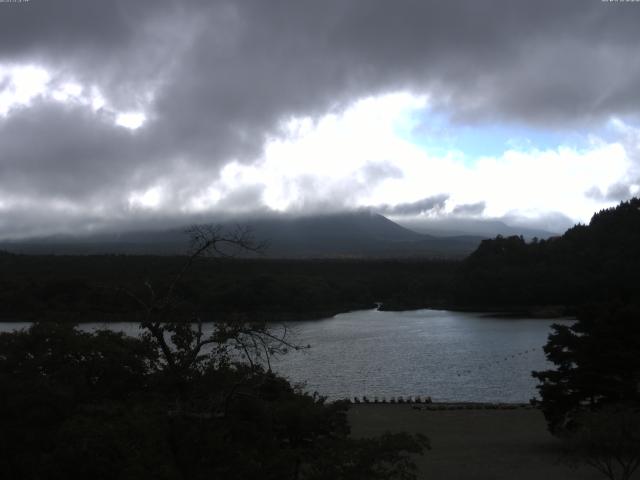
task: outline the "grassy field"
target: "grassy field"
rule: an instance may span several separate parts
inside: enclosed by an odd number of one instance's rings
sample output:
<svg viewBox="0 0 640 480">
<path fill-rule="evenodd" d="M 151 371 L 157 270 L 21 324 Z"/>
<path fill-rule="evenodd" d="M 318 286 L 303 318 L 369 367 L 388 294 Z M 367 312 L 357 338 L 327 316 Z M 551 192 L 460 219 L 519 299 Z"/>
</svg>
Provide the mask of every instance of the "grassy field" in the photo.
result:
<svg viewBox="0 0 640 480">
<path fill-rule="evenodd" d="M 414 409 L 407 405 L 353 405 L 349 412 L 352 434 L 357 437 L 376 436 L 386 431 L 395 432 L 403 431 L 426 434 L 431 441 L 432 449 L 416 460 L 420 470 L 419 479 L 442 480 L 575 480 L 595 480 L 604 478 L 590 467 L 572 468 L 562 462 L 559 442 L 547 432 L 545 422 L 541 412 L 535 409 L 520 408 L 509 410 L 494 409 L 452 410 L 431 411 Z"/>
</svg>

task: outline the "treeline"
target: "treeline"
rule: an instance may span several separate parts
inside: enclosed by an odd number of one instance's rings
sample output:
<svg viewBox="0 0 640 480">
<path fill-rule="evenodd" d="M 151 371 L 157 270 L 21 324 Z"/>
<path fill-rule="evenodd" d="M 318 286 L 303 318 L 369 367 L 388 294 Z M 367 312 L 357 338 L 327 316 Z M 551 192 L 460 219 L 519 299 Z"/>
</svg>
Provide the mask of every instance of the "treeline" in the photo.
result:
<svg viewBox="0 0 640 480">
<path fill-rule="evenodd" d="M 176 310 L 186 316 L 196 313 L 209 321 L 226 315 L 245 314 L 267 319 L 301 319 L 319 317 L 355 309 L 372 308 L 376 302 L 382 302 L 386 308 L 401 309 L 448 305 L 451 301 L 452 284 L 457 263 L 452 261 L 407 260 L 290 260 L 203 258 L 197 261 L 176 287 L 180 302 Z M 33 256 L 0 254 L 0 318 L 18 320 L 61 318 L 77 321 L 134 319 L 139 307 L 135 297 L 145 299 L 150 293 L 149 286 L 159 292 L 169 286 L 186 261 L 186 257 L 140 256 Z"/>
<path fill-rule="evenodd" d="M 3 479 L 63 480 L 158 479 L 167 480 L 200 479 L 256 480 L 260 479 L 335 480 L 380 479 L 416 480 L 414 457 L 430 447 L 426 436 L 398 433 L 363 439 L 351 438 L 347 416 L 348 402 L 327 403 L 321 395 L 305 393 L 257 363 L 262 342 L 275 338 L 267 330 L 242 324 L 217 324 L 215 333 L 202 339 L 190 324 L 146 324 L 146 337 L 134 338 L 110 331 L 80 332 L 67 323 L 41 322 L 24 331 L 0 334 L 0 469 Z M 242 348 L 244 362 L 239 362 L 234 352 L 253 338 L 256 346 Z M 166 338 L 171 338 L 175 349 L 166 348 Z M 215 347 L 204 352 L 203 341 Z M 283 341 L 266 344 L 275 349 Z"/>
<path fill-rule="evenodd" d="M 150 258 L 118 272 L 103 258 L 84 264 L 64 258 L 41 263 L 55 267 L 50 271 L 26 262 L 24 272 L 14 268 L 14 280 L 58 282 L 65 266 L 67 282 L 57 292 L 72 306 L 78 295 L 74 287 L 94 288 L 93 293 L 113 292 L 112 300 L 128 298 L 145 310 L 139 326 L 144 334 L 136 338 L 110 331 L 80 332 L 72 322 L 39 321 L 24 330 L 0 334 L 0 470 L 4 478 L 19 479 L 208 479 L 294 479 L 299 480 L 416 479 L 414 458 L 430 447 L 426 436 L 399 433 L 361 439 L 351 438 L 347 417 L 348 401 L 328 403 L 319 393 L 307 393 L 271 371 L 271 358 L 305 347 L 289 340 L 286 328 L 273 327 L 255 319 L 222 319 L 207 333 L 200 322 L 184 322 L 180 317 L 195 308 L 200 291 L 182 278 L 207 280 L 214 265 L 222 275 L 225 270 L 220 262 L 192 263 L 210 251 L 219 252 L 220 243 L 233 243 L 245 249 L 242 238 L 220 236 L 212 229 L 195 238 L 192 257 L 172 260 L 182 267 L 167 279 L 163 263 L 154 271 Z M 109 281 L 104 285 L 86 284 L 87 275 L 92 282 Z M 4 262 L 16 260 L 5 255 Z M 129 310 L 130 303 L 120 307 Z"/>
<path fill-rule="evenodd" d="M 626 304 L 640 297 L 640 283 L 635 279 L 640 268 L 640 199 L 634 199 L 595 214 L 588 225 L 576 225 L 560 237 L 527 242 L 521 237 L 500 237 L 483 241 L 475 252 L 462 261 L 418 259 L 384 260 L 343 259 L 303 260 L 204 258 L 198 260 L 175 288 L 181 303 L 174 311 L 186 316 L 197 314 L 207 321 L 231 315 L 249 315 L 260 320 L 301 319 L 318 318 L 349 310 L 372 308 L 376 302 L 383 302 L 383 309 L 454 308 L 485 310 L 517 310 L 551 306 L 569 307 L 569 311 L 584 304 L 616 301 Z M 160 292 L 169 286 L 186 261 L 186 257 L 105 255 L 93 256 L 14 255 L 0 252 L 0 320 L 27 320 L 61 318 L 76 321 L 134 319 L 140 308 L 136 298 L 146 298 L 152 288 Z"/>
<path fill-rule="evenodd" d="M 640 298 L 640 284 L 637 280 L 637 273 L 640 268 L 640 199 L 635 198 L 614 208 L 601 211 L 595 214 L 588 225 L 577 225 L 567 231 L 563 236 L 542 240 L 534 240 L 528 243 L 521 237 L 498 238 L 483 241 L 477 250 L 460 264 L 455 283 L 454 302 L 460 305 L 516 307 L 530 305 L 554 305 L 577 306 L 593 303 L 617 301 L 625 304 Z"/>
</svg>

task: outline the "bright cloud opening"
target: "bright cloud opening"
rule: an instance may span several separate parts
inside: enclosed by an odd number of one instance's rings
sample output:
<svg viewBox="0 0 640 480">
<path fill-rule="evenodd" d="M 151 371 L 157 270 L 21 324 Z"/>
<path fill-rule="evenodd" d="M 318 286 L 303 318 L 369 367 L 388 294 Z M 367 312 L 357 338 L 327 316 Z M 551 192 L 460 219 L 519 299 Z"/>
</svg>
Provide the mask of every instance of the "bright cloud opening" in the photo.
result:
<svg viewBox="0 0 640 480">
<path fill-rule="evenodd" d="M 159 207 L 163 199 L 163 189 L 159 186 L 155 186 L 146 190 L 138 192 L 133 192 L 128 199 L 129 208 L 134 209 L 155 209 Z"/>
<path fill-rule="evenodd" d="M 47 71 L 37 66 L 4 65 L 0 64 L 0 115 L 5 116 L 14 108 L 28 106 L 32 100 L 39 96 L 44 95 L 51 78 Z"/>
<path fill-rule="evenodd" d="M 111 118 L 115 126 L 136 130 L 144 125 L 147 119 L 145 112 L 135 110 L 129 111 L 119 111 L 111 107 L 108 101 L 97 86 L 85 86 L 73 80 L 63 78 L 39 66 L 27 65 L 0 65 L 0 116 L 6 117 L 17 108 L 29 108 L 35 100 L 39 98 L 44 100 L 66 104 L 71 103 L 89 108 L 95 113 L 102 112 L 108 114 L 103 118 Z M 153 100 L 152 92 L 145 95 L 149 103 Z"/>
<path fill-rule="evenodd" d="M 146 121 L 146 117 L 143 113 L 139 112 L 129 112 L 117 114 L 115 121 L 116 125 L 133 130 L 140 128 Z"/>
<path fill-rule="evenodd" d="M 51 97 L 56 100 L 60 102 L 66 102 L 76 100 L 82 100 L 83 87 L 79 84 L 75 83 L 65 83 L 51 93 Z"/>
<path fill-rule="evenodd" d="M 594 136 L 580 149 L 570 142 L 541 149 L 525 144 L 507 146 L 500 155 L 485 157 L 470 162 L 463 151 L 452 149 L 436 155 L 408 139 L 403 133 L 410 127 L 416 111 L 425 109 L 428 100 L 405 92 L 360 100 L 340 114 L 329 114 L 315 121 L 307 118 L 291 119 L 285 126 L 286 138 L 271 140 L 266 146 L 262 162 L 252 165 L 230 164 L 224 169 L 219 182 L 220 189 L 224 191 L 247 185 L 262 185 L 265 206 L 282 211 L 332 207 L 337 209 L 390 205 L 412 202 L 438 194 L 448 195 L 445 209 L 437 214 L 451 213 L 456 206 L 483 202 L 487 205 L 482 215 L 491 218 L 514 214 L 535 219 L 545 212 L 559 212 L 576 221 L 587 221 L 595 210 L 608 203 L 585 195 L 594 186 L 604 191 L 624 178 L 633 166 L 631 146 L 622 140 L 606 141 Z"/>
</svg>

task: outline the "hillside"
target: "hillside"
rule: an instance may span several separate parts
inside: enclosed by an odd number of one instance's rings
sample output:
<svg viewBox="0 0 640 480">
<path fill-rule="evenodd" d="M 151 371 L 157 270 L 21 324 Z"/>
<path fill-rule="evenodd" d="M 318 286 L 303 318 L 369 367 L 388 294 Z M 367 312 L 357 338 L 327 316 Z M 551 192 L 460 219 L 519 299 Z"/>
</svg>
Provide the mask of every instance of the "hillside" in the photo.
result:
<svg viewBox="0 0 640 480">
<path fill-rule="evenodd" d="M 383 216 L 367 212 L 352 212 L 327 215 L 296 217 L 282 215 L 255 219 L 240 219 L 237 223 L 250 228 L 256 239 L 267 244 L 265 256 L 272 258 L 333 258 L 348 257 L 353 258 L 376 257 L 392 258 L 401 257 L 462 257 L 473 251 L 483 238 L 479 236 L 462 236 L 438 237 L 421 234 L 400 226 Z M 184 233 L 185 228 L 169 229 L 95 234 L 90 236 L 61 236 L 0 243 L 0 249 L 18 253 L 39 254 L 145 254 L 167 255 L 184 254 L 190 238 Z M 225 226 L 232 229 L 236 223 L 228 222 Z"/>
<path fill-rule="evenodd" d="M 456 301 L 462 305 L 581 305 L 589 302 L 608 301 L 629 302 L 640 297 L 640 285 L 637 281 L 637 273 L 640 267 L 640 199 L 634 198 L 615 207 L 595 213 L 588 225 L 576 225 L 561 236 L 527 243 L 522 237 L 498 237 L 492 240 L 484 240 L 476 251 L 462 263 L 456 284 Z"/>
<path fill-rule="evenodd" d="M 544 239 L 559 235 L 560 231 L 553 232 L 548 230 L 510 225 L 499 219 L 448 218 L 435 219 L 415 220 L 397 220 L 401 225 L 416 232 L 429 235 L 441 237 L 461 235 L 467 235 L 478 236 L 488 238 L 493 238 L 498 235 L 507 236 L 522 236 L 528 240 L 535 238 Z"/>
</svg>

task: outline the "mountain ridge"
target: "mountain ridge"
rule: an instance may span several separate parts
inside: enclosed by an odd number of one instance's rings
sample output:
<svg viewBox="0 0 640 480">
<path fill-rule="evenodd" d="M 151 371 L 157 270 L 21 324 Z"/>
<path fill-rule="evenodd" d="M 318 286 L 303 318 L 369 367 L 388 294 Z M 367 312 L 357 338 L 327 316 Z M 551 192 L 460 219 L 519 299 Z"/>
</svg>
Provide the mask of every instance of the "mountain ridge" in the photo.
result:
<svg viewBox="0 0 640 480">
<path fill-rule="evenodd" d="M 484 237 L 463 235 L 440 237 L 413 231 L 379 214 L 367 211 L 360 211 L 309 216 L 274 216 L 263 218 L 245 218 L 237 222 L 220 222 L 224 228 L 231 229 L 238 224 L 248 227 L 257 241 L 265 241 L 268 245 L 265 256 L 273 258 L 401 257 L 462 257 L 472 252 Z M 169 228 L 109 232 L 87 235 L 59 235 L 12 242 L 0 242 L 0 248 L 14 253 L 37 254 L 145 254 L 161 255 L 185 254 L 190 240 L 184 228 Z"/>
</svg>

